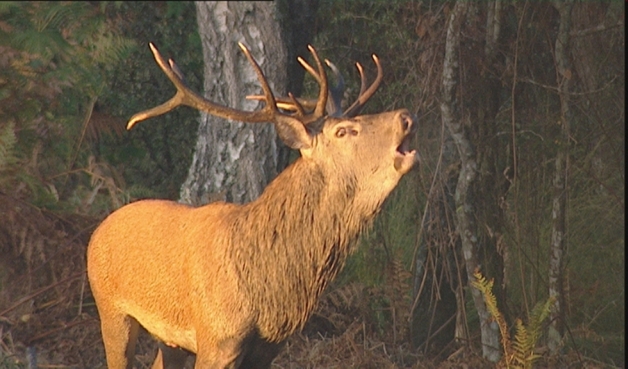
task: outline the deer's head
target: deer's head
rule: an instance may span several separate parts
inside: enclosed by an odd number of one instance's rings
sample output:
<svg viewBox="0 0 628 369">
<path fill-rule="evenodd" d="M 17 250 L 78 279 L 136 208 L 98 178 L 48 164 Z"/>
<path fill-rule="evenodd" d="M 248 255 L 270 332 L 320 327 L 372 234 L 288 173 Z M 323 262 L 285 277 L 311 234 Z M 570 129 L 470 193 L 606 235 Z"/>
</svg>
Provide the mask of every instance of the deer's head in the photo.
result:
<svg viewBox="0 0 628 369">
<path fill-rule="evenodd" d="M 257 74 L 264 94 L 246 98 L 264 101 L 265 105 L 261 110 L 249 112 L 234 109 L 209 101 L 187 87 L 180 72 L 172 59 L 166 61 L 153 44 L 149 45 L 158 64 L 178 90 L 175 96 L 165 103 L 156 107 L 136 114 L 130 120 L 126 128 L 131 128 L 139 121 L 166 113 L 180 105 L 186 105 L 219 117 L 248 123 L 273 122 L 279 136 L 286 145 L 301 152 L 302 158 L 316 164 L 324 173 L 349 175 L 356 178 L 365 187 L 379 187 L 386 194 L 393 188 L 401 177 L 411 169 L 416 161 L 416 152 L 409 149 L 409 136 L 414 130 L 415 124 L 409 112 L 405 109 L 377 114 L 357 116 L 360 110 L 381 84 L 383 75 L 382 68 L 377 56 L 372 55 L 377 68 L 377 76 L 372 84 L 368 85 L 361 64 L 356 64 L 361 77 L 361 90 L 355 102 L 344 111 L 340 110 L 340 101 L 342 97 L 344 82 L 336 67 L 329 60 L 324 61 L 336 75 L 337 86 L 329 86 L 325 68 L 314 48 L 308 47 L 315 60 L 316 70 L 300 57 L 299 62 L 317 81 L 320 86 L 318 100 L 297 99 L 290 93 L 287 97 L 275 98 L 260 67 L 244 45 L 240 43 L 241 48 Z"/>
</svg>

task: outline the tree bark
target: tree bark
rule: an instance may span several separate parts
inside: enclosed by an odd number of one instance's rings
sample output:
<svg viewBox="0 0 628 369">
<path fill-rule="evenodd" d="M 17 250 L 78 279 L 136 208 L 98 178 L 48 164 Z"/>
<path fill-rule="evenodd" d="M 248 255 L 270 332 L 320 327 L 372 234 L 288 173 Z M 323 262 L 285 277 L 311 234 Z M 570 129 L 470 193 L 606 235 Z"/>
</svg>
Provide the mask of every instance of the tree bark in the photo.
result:
<svg viewBox="0 0 628 369">
<path fill-rule="evenodd" d="M 572 119 L 572 113 L 569 106 L 569 97 L 571 81 L 573 76 L 569 59 L 569 50 L 572 1 L 555 1 L 553 4 L 560 14 L 560 21 L 558 33 L 555 45 L 555 55 L 557 67 L 557 79 L 561 109 L 560 123 L 561 127 L 561 133 L 558 141 L 559 146 L 555 162 L 555 170 L 553 183 L 554 191 L 552 203 L 552 226 L 550 250 L 549 276 L 548 280 L 549 288 L 549 297 L 555 299 L 550 316 L 551 320 L 548 337 L 548 347 L 555 354 L 559 349 L 564 331 L 564 288 L 563 284 L 564 260 L 563 256 L 565 252 L 566 244 L 565 239 L 566 229 L 567 175 L 569 155 L 569 145 L 570 127 Z"/>
<path fill-rule="evenodd" d="M 487 16 L 484 40 L 484 53 L 482 62 L 467 61 L 466 71 L 478 70 L 477 77 L 468 77 L 469 83 L 466 89 L 473 91 L 473 96 L 467 95 L 467 107 L 471 121 L 469 138 L 474 149 L 475 160 L 477 164 L 477 178 L 471 187 L 472 198 L 478 238 L 478 255 L 484 276 L 494 280 L 493 293 L 504 316 L 508 319 L 508 312 L 506 300 L 505 257 L 507 253 L 506 244 L 503 240 L 505 214 L 500 203 L 505 199 L 509 186 L 503 171 L 510 164 L 505 156 L 499 138 L 500 124 L 497 118 L 503 89 L 500 80 L 488 70 L 500 70 L 504 65 L 502 54 L 498 52 L 499 42 L 502 31 L 502 1 L 492 1 L 484 3 L 478 3 L 474 5 L 486 5 Z M 476 20 L 472 25 L 470 20 L 466 26 L 481 30 L 482 24 Z M 482 11 L 485 7 L 479 7 L 478 12 Z"/>
<path fill-rule="evenodd" d="M 263 70 L 273 91 L 280 96 L 286 94 L 287 78 L 287 52 L 276 12 L 276 3 L 272 2 L 196 2 L 197 19 L 203 50 L 205 83 L 204 88 L 205 97 L 220 104 L 243 110 L 257 110 L 263 103 L 244 99 L 246 95 L 259 94 L 261 90 L 256 74 L 236 43 L 241 42 L 247 46 Z M 270 180 L 276 176 L 278 159 L 276 135 L 273 124 L 248 124 L 231 121 L 201 113 L 197 142 L 192 163 L 180 193 L 180 202 L 198 205 L 217 200 L 224 200 L 241 203 L 250 201 L 258 197 Z"/>
<path fill-rule="evenodd" d="M 319 4 L 319 0 L 276 0 L 277 8 L 280 9 L 281 21 L 280 21 L 287 46 L 287 51 L 288 63 L 287 61 L 288 74 L 287 91 L 291 92 L 298 97 L 302 95 L 303 85 L 305 70 L 297 61 L 297 56 L 303 56 L 311 54 L 307 47 L 312 42 L 316 32 L 316 14 Z M 278 172 L 282 171 L 288 164 L 290 159 L 291 149 L 282 143 L 278 147 Z"/>
<path fill-rule="evenodd" d="M 469 282 L 474 280 L 473 274 L 476 269 L 480 268 L 478 246 L 479 235 L 474 217 L 474 202 L 471 196 L 473 185 L 478 175 L 478 165 L 475 158 L 475 153 L 468 134 L 465 129 L 464 120 L 460 111 L 457 95 L 459 61 L 458 57 L 461 27 L 466 17 L 466 12 L 469 5 L 466 1 L 457 1 L 449 19 L 445 48 L 443 72 L 441 114 L 443 120 L 449 131 L 458 150 L 461 163 L 461 167 L 454 197 L 456 209 L 457 230 L 461 241 L 467 276 Z M 480 320 L 483 357 L 496 363 L 501 357 L 498 326 L 491 318 L 490 314 L 487 310 L 483 297 L 477 289 L 471 288 L 471 293 Z"/>
</svg>

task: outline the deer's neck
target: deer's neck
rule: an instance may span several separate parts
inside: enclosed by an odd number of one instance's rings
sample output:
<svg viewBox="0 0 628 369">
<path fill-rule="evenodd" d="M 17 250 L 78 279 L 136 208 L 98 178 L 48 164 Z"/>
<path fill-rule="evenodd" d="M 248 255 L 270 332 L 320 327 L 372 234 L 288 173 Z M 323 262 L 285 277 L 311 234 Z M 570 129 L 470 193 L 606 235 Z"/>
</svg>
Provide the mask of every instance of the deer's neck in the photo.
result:
<svg viewBox="0 0 628 369">
<path fill-rule="evenodd" d="M 315 307 L 319 296 L 327 285 L 339 272 L 353 248 L 361 231 L 367 227 L 378 209 L 378 203 L 373 210 L 354 204 L 358 185 L 354 179 L 327 175 L 312 163 L 299 159 L 277 177 L 266 189 L 259 199 L 242 207 L 238 217 L 233 222 L 234 229 L 232 255 L 240 274 L 243 286 L 259 311 L 260 334 L 266 339 L 280 342 L 297 329 L 301 328 Z"/>
</svg>

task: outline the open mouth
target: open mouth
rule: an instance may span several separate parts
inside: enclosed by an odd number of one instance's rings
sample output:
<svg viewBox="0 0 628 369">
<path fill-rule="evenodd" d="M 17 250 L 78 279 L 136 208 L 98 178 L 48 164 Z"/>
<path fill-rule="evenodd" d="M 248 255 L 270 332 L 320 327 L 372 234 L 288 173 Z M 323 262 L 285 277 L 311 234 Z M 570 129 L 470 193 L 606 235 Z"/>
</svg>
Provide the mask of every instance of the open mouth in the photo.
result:
<svg viewBox="0 0 628 369">
<path fill-rule="evenodd" d="M 411 151 L 413 151 L 414 150 L 410 150 L 410 136 L 406 136 L 403 140 L 401 144 L 397 147 L 397 153 L 402 154 L 400 155 L 405 155 Z"/>
<path fill-rule="evenodd" d="M 418 160 L 419 159 L 416 150 L 410 150 L 410 144 L 411 138 L 408 134 L 397 148 L 395 153 L 394 164 L 395 169 L 403 174 L 409 171 Z"/>
</svg>

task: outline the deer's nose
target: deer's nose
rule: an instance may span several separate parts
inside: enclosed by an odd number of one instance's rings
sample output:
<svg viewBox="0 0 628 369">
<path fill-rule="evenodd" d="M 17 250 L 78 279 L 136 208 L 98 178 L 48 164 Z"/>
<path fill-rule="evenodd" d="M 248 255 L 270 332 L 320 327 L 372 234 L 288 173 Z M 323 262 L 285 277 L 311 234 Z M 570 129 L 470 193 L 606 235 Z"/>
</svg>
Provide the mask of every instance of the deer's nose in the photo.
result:
<svg viewBox="0 0 628 369">
<path fill-rule="evenodd" d="M 403 132 L 407 134 L 411 133 L 415 131 L 415 122 L 412 115 L 407 111 L 403 111 L 399 113 L 399 118 Z"/>
</svg>

